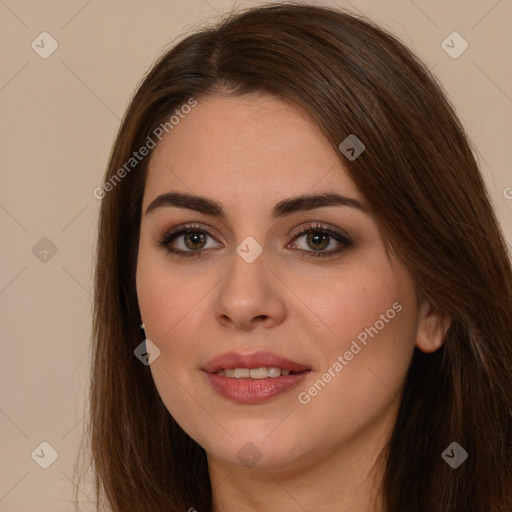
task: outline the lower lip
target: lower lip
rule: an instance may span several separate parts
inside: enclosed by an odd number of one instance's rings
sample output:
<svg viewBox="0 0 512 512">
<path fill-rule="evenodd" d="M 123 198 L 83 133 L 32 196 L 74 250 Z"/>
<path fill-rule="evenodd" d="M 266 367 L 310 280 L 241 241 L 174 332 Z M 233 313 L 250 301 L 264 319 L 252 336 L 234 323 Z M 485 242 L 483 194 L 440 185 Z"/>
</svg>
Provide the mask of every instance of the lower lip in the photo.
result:
<svg viewBox="0 0 512 512">
<path fill-rule="evenodd" d="M 263 402 L 290 391 L 297 387 L 312 372 L 308 371 L 305 371 L 286 376 L 272 377 L 261 379 L 242 379 L 226 377 L 215 373 L 207 373 L 205 372 L 214 390 L 224 397 L 238 403 L 250 404 Z"/>
</svg>

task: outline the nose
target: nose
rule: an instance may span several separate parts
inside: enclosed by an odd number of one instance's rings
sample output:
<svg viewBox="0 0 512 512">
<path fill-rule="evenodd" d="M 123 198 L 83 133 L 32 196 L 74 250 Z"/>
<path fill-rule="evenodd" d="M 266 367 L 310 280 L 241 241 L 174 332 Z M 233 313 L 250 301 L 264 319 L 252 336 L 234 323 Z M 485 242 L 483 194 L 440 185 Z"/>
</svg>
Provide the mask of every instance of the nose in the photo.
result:
<svg viewBox="0 0 512 512">
<path fill-rule="evenodd" d="M 233 265 L 226 275 L 219 288 L 215 308 L 215 315 L 218 322 L 223 326 L 246 331 L 258 328 L 276 326 L 283 322 L 286 315 L 287 306 L 283 296 L 284 288 L 281 282 L 275 278 L 274 273 L 267 266 L 268 262 L 264 252 L 252 263 L 247 262 L 235 252 L 233 256 Z"/>
</svg>

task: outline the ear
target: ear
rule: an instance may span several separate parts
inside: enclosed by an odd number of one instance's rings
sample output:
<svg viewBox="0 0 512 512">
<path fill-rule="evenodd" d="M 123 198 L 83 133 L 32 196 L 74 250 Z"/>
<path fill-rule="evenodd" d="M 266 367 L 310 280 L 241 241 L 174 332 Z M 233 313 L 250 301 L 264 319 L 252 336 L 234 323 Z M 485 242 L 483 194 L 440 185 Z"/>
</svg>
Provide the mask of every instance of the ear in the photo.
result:
<svg viewBox="0 0 512 512">
<path fill-rule="evenodd" d="M 418 349 L 426 353 L 432 353 L 439 349 L 443 343 L 446 334 L 452 322 L 451 318 L 446 314 L 441 312 L 437 309 L 426 299 L 422 298 L 419 303 L 418 316 L 418 326 L 415 344 Z"/>
</svg>

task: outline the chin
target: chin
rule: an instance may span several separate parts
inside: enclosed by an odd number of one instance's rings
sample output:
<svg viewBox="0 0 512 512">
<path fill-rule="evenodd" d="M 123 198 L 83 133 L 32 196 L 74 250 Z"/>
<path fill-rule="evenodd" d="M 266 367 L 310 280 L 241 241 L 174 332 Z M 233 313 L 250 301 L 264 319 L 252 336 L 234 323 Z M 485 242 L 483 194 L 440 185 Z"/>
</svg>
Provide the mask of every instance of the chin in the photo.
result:
<svg viewBox="0 0 512 512">
<path fill-rule="evenodd" d="M 219 450 L 219 444 L 212 443 L 212 450 L 206 449 L 209 458 L 213 458 L 221 461 L 226 464 L 250 469 L 270 471 L 286 470 L 296 465 L 299 454 L 296 450 L 294 446 L 289 445 L 282 439 L 278 439 L 271 441 L 267 439 L 252 438 L 249 436 L 244 436 L 239 438 L 231 439 L 229 443 L 225 446 L 225 450 Z"/>
<path fill-rule="evenodd" d="M 285 469 L 293 466 L 304 453 L 304 440 L 299 439 L 294 431 L 288 427 L 275 428 L 283 418 L 276 421 L 261 422 L 247 421 L 230 428 L 231 424 L 225 424 L 226 429 L 230 432 L 231 436 L 225 432 L 223 436 L 214 438 L 206 432 L 195 438 L 196 442 L 205 448 L 209 458 L 221 461 L 225 464 L 265 470 L 274 470 Z"/>
</svg>

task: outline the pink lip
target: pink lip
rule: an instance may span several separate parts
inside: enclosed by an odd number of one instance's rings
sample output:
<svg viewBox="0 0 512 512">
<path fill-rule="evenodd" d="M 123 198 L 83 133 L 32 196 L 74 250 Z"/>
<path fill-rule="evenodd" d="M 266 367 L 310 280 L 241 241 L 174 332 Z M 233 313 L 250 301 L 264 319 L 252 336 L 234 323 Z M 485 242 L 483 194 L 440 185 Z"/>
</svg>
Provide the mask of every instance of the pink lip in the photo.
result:
<svg viewBox="0 0 512 512">
<path fill-rule="evenodd" d="M 311 373 L 311 369 L 305 366 L 269 352 L 259 352 L 251 354 L 243 354 L 231 352 L 213 358 L 203 369 L 214 390 L 224 397 L 238 403 L 251 404 L 263 402 L 295 388 Z M 228 368 L 258 368 L 260 367 L 277 367 L 295 372 L 287 376 L 271 377 L 264 379 L 251 379 L 247 378 L 241 379 L 227 377 L 214 373 L 218 370 Z"/>
</svg>

